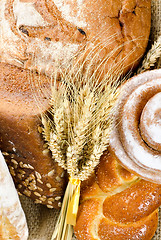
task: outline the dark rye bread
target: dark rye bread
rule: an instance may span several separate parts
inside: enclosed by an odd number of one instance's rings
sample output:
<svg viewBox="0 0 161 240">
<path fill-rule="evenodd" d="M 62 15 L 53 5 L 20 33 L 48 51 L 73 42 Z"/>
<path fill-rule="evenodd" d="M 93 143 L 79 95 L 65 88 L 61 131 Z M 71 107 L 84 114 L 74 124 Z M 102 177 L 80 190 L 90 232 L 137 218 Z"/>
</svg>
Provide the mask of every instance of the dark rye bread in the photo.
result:
<svg viewBox="0 0 161 240">
<path fill-rule="evenodd" d="M 42 138 L 41 118 L 41 114 L 48 106 L 48 100 L 43 95 L 39 96 L 39 100 L 42 104 L 38 106 L 35 101 L 33 87 L 29 80 L 32 74 L 28 71 L 17 67 L 1 63 L 0 66 L 0 127 L 0 148 L 4 154 L 10 170 L 16 184 L 18 191 L 33 199 L 38 203 L 42 203 L 48 205 L 48 207 L 60 207 L 61 197 L 63 195 L 65 186 L 65 179 L 64 172 L 51 157 L 50 153 Z M 41 76 L 41 83 L 39 80 L 39 75 L 35 73 L 34 78 L 35 83 L 39 85 L 39 91 L 50 89 L 49 86 L 50 82 L 48 78 Z"/>
</svg>

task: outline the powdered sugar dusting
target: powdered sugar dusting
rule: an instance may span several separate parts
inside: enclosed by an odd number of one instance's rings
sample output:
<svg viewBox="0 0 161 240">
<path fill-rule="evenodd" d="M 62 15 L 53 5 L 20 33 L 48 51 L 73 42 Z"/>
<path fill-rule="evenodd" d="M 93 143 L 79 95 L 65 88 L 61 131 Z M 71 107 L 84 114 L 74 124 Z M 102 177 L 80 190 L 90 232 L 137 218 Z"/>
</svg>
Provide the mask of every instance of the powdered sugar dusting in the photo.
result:
<svg viewBox="0 0 161 240">
<path fill-rule="evenodd" d="M 143 122 L 143 123 L 145 130 L 146 136 L 153 140 L 155 142 L 161 144 L 161 93 L 158 93 L 152 98 L 148 101 L 145 107 L 142 115 L 141 122 Z"/>
<path fill-rule="evenodd" d="M 61 13 L 63 18 L 67 21 L 71 23 L 72 23 L 78 27 L 85 27 L 87 25 L 85 21 L 79 19 L 81 15 L 81 9 L 83 2 L 83 0 L 70 0 L 66 1 L 62 0 L 51 0 L 54 2 L 58 9 Z M 75 13 L 73 14 L 72 6 L 73 4 L 77 4 L 76 15 Z"/>
</svg>

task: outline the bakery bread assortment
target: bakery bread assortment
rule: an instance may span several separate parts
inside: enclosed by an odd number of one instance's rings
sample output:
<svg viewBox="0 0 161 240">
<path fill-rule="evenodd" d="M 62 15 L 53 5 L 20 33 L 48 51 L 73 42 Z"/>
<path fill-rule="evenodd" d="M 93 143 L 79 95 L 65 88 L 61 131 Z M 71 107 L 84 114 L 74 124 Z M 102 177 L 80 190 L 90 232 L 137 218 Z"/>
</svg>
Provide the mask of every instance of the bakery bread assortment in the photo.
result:
<svg viewBox="0 0 161 240">
<path fill-rule="evenodd" d="M 56 67 L 61 71 L 70 67 L 76 65 L 76 70 L 80 64 L 87 69 L 92 65 L 91 73 L 96 69 L 103 75 L 109 71 L 120 71 L 120 69 L 125 73 L 137 65 L 140 59 L 143 55 L 147 46 L 150 31 L 151 19 L 151 0 L 113 0 L 108 2 L 107 0 L 94 0 L 90 1 L 86 0 L 81 1 L 63 0 L 59 1 L 55 0 L 1 0 L 0 17 L 0 26 L 1 40 L 0 49 L 0 61 L 10 63 L 20 67 L 26 68 L 31 70 L 35 69 L 40 72 L 45 73 L 51 76 Z"/>
<path fill-rule="evenodd" d="M 75 233 L 78 240 L 118 240 L 122 239 L 127 240 L 151 240 L 157 228 L 158 216 L 158 208 L 161 203 L 161 186 L 141 179 L 135 175 L 126 170 L 117 162 L 115 157 L 107 150 L 102 157 L 95 173 L 89 180 L 83 183 L 81 197 L 82 197 L 77 219 L 77 223 L 75 227 Z"/>
<path fill-rule="evenodd" d="M 151 14 L 151 0 L 113 0 L 108 2 L 104 0 L 79 1 L 65 0 L 0 0 L 0 113 L 0 146 L 18 191 L 31 198 L 37 203 L 45 204 L 49 208 L 61 208 L 61 202 L 67 182 L 67 174 L 53 159 L 47 144 L 44 140 L 42 132 L 42 121 L 41 116 L 49 107 L 53 74 L 63 73 L 72 69 L 75 73 L 80 70 L 90 75 L 94 73 L 102 79 L 107 73 L 114 74 L 122 73 L 126 74 L 129 70 L 136 69 L 147 47 L 150 30 Z M 161 112 L 159 104 L 161 100 L 161 70 L 144 73 L 134 77 L 126 82 L 121 90 L 122 94 L 118 102 L 109 148 L 103 155 L 95 172 L 88 180 L 83 182 L 81 188 L 81 200 L 75 229 L 75 233 L 78 240 L 135 239 L 150 240 L 153 236 L 157 227 L 158 215 L 158 208 L 161 203 L 161 185 L 161 166 L 160 162 L 161 138 L 157 133 L 161 128 Z M 11 206 L 2 206 L 2 213 L 0 217 L 0 238 L 8 239 L 12 233 L 12 239 L 27 239 L 27 227 L 24 216 L 21 211 L 22 224 L 13 223 L 7 214 L 3 215 L 4 207 L 9 207 L 7 211 L 11 211 Z M 11 179 L 4 183 L 10 184 Z M 8 198 L 4 203 L 9 204 Z M 0 179 L 4 176 L 0 174 Z"/>
<path fill-rule="evenodd" d="M 65 1 L 49 1 L 1 0 L 0 17 L 1 40 L 0 49 L 0 127 L 1 125 L 0 134 L 1 136 L 0 147 L 4 154 L 12 175 L 16 184 L 18 191 L 33 199 L 38 203 L 46 204 L 49 208 L 61 206 L 61 197 L 63 196 L 66 183 L 66 179 L 64 171 L 56 164 L 52 158 L 47 145 L 42 138 L 41 115 L 48 108 L 52 78 L 40 73 L 45 73 L 51 76 L 48 70 L 53 73 L 53 68 L 57 72 L 59 67 L 63 72 L 63 66 L 67 67 L 70 63 L 72 59 L 79 63 L 83 62 L 91 67 L 92 71 L 97 70 L 101 61 L 104 70 L 111 64 L 121 70 L 123 61 L 127 67 L 124 71 L 125 72 L 134 65 L 143 54 L 147 45 L 150 29 L 150 0 L 128 1 L 111 1 L 109 6 L 106 1 L 85 1 L 81 2 Z M 133 51 L 130 56 L 126 53 Z M 72 58 L 74 53 L 76 58 Z"/>
<path fill-rule="evenodd" d="M 161 99 L 161 70 L 154 70 L 152 71 L 148 71 L 142 74 L 136 76 L 129 80 L 123 85 L 121 89 L 122 93 L 118 101 L 117 108 L 114 119 L 115 119 L 114 124 L 110 140 L 111 149 L 116 157 L 126 168 L 140 176 L 145 179 L 161 184 L 161 139 L 160 135 L 161 127 L 161 109 L 160 105 Z"/>
<path fill-rule="evenodd" d="M 3 240 L 27 240 L 28 236 L 28 229 L 25 216 L 20 203 L 16 189 L 14 185 L 13 181 L 6 164 L 1 152 L 0 153 L 0 239 Z"/>
</svg>

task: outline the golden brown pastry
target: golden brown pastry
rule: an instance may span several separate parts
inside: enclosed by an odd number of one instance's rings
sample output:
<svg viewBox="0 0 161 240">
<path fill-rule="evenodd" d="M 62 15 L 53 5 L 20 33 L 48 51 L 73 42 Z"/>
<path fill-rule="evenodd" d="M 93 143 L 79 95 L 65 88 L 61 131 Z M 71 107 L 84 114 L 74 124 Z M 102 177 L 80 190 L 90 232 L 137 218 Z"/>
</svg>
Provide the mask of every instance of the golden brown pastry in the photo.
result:
<svg viewBox="0 0 161 240">
<path fill-rule="evenodd" d="M 1 152 L 0 153 L 0 239 L 3 240 L 27 240 L 28 236 L 28 229 L 25 216 L 20 203 L 17 192 L 13 183 L 13 181 Z"/>
<path fill-rule="evenodd" d="M 88 68 L 91 64 L 91 72 L 98 68 L 99 73 L 103 75 L 108 71 L 119 72 L 122 68 L 124 73 L 137 65 L 139 60 L 144 53 L 147 45 L 150 31 L 151 13 L 150 0 L 114 0 L 110 1 L 104 0 L 94 0 L 90 1 L 86 0 L 81 1 L 63 0 L 48 0 L 0 0 L 0 30 L 1 34 L 0 55 L 0 61 L 4 61 L 12 64 L 30 69 L 36 69 L 41 72 L 51 74 L 55 68 L 61 68 L 61 72 L 65 68 L 72 66 L 77 63 L 83 64 L 84 68 Z"/>
<path fill-rule="evenodd" d="M 161 99 L 161 70 L 153 70 L 136 76 L 126 82 L 122 88 L 122 93 L 118 102 L 117 106 L 117 110 L 114 117 L 115 121 L 114 122 L 113 130 L 111 135 L 110 142 L 111 150 L 116 157 L 126 168 L 140 176 L 145 179 L 161 184 L 161 138 L 160 134 L 161 130 L 161 105 L 160 107 Z"/>
<path fill-rule="evenodd" d="M 129 172 L 120 166 L 114 157 L 107 151 L 106 151 L 102 157 L 99 165 L 94 175 L 87 181 L 83 183 L 81 197 L 82 195 L 81 203 L 78 214 L 77 221 L 75 228 L 75 233 L 78 240 L 118 240 L 122 239 L 127 240 L 150 240 L 153 236 L 157 227 L 158 209 L 161 203 L 161 185 L 159 185 L 143 180 Z"/>
</svg>

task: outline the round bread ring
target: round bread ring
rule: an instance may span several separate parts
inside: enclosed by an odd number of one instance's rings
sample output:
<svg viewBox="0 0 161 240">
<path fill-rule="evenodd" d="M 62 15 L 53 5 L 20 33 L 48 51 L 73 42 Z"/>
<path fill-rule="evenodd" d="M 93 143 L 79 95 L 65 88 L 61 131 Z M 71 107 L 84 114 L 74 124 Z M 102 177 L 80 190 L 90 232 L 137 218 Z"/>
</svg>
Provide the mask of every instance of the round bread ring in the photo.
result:
<svg viewBox="0 0 161 240">
<path fill-rule="evenodd" d="M 157 227 L 158 212 L 157 208 L 161 205 L 161 186 L 141 179 L 121 167 L 113 156 L 107 150 L 103 155 L 94 175 L 89 180 L 82 183 L 81 194 L 81 203 L 78 214 L 77 221 L 75 228 L 75 233 L 78 240 L 116 240 L 125 239 L 123 240 L 134 239 L 151 240 Z"/>
<path fill-rule="evenodd" d="M 56 162 L 53 160 L 49 150 L 42 137 L 42 129 L 41 114 L 48 108 L 50 92 L 50 82 L 48 78 L 44 76 L 41 76 L 41 82 L 39 74 L 32 73 L 28 70 L 26 70 L 10 65 L 4 63 L 0 63 L 0 97 L 1 101 L 0 108 L 0 137 L 1 135 L 0 144 L 0 148 L 4 155 L 17 188 L 19 192 L 33 199 L 37 203 L 41 203 L 46 205 L 50 208 L 57 208 L 61 206 L 61 197 L 63 196 L 66 185 L 66 179 L 64 170 L 58 166 Z M 35 96 L 39 96 L 38 103 L 36 105 Z M 39 90 L 35 90 L 35 85 L 39 86 Z M 33 80 L 31 84 L 29 78 Z M 47 95 L 47 98 L 44 93 L 44 91 Z"/>
<path fill-rule="evenodd" d="M 114 0 L 110 1 L 104 0 L 93 0 L 91 1 L 85 0 L 81 2 L 68 0 L 64 0 L 60 2 L 56 1 L 38 0 L 2 0 L 0 14 L 2 16 L 1 31 L 0 61 L 4 61 L 19 66 L 51 75 L 55 69 L 59 67 L 61 72 L 67 66 L 77 70 L 81 66 L 88 71 L 88 73 L 98 72 L 100 78 L 104 76 L 109 71 L 116 74 L 121 72 L 125 73 L 136 66 L 143 55 L 146 49 L 150 32 L 151 18 L 151 0 Z"/>
<path fill-rule="evenodd" d="M 161 96 L 161 70 L 153 70 L 136 76 L 126 82 L 122 88 L 122 94 L 118 102 L 117 107 L 117 111 L 114 117 L 114 126 L 111 134 L 110 141 L 110 147 L 111 151 L 116 157 L 126 168 L 145 179 L 161 184 L 161 153 L 160 149 L 161 145 L 161 140 L 158 135 L 161 130 L 161 120 L 160 116 L 161 112 L 160 102 Z"/>
</svg>

